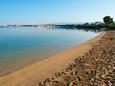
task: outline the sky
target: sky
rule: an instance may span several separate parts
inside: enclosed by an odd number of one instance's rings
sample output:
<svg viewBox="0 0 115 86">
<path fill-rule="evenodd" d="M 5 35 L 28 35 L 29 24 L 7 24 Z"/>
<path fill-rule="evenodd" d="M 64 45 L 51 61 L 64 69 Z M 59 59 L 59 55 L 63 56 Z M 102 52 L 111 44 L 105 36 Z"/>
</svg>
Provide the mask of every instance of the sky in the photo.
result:
<svg viewBox="0 0 115 86">
<path fill-rule="evenodd" d="M 89 22 L 102 21 L 102 18 L 105 16 L 110 16 L 114 18 L 115 18 L 115 0 L 0 0 L 0 25 L 13 24 L 34 24 L 51 23 L 74 23 Z"/>
</svg>

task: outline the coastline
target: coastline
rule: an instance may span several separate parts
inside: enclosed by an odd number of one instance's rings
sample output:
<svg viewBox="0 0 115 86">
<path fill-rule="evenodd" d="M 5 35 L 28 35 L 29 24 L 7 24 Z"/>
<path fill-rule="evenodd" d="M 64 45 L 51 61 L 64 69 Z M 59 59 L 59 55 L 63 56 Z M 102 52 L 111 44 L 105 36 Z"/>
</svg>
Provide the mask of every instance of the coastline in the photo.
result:
<svg viewBox="0 0 115 86">
<path fill-rule="evenodd" d="M 115 84 L 115 35 L 115 31 L 107 31 L 105 35 L 101 37 L 98 41 L 94 43 L 91 49 L 87 52 L 80 56 L 75 58 L 73 62 L 69 64 L 66 68 L 61 71 L 55 73 L 50 77 L 41 82 L 39 82 L 39 86 L 114 86 Z"/>
<path fill-rule="evenodd" d="M 3 76 L 0 77 L 0 85 L 3 86 L 33 86 L 31 85 L 37 86 L 39 82 L 49 77 L 56 72 L 60 71 L 65 68 L 66 68 L 68 64 L 72 63 L 75 58 L 82 55 L 89 50 L 92 46 L 96 42 L 104 35 L 105 35 L 105 32 L 102 33 L 98 36 L 86 42 L 69 49 L 66 50 L 60 53 L 53 56 L 47 58 L 40 61 L 24 67 L 22 69 L 18 70 L 15 71 L 7 75 Z"/>
</svg>

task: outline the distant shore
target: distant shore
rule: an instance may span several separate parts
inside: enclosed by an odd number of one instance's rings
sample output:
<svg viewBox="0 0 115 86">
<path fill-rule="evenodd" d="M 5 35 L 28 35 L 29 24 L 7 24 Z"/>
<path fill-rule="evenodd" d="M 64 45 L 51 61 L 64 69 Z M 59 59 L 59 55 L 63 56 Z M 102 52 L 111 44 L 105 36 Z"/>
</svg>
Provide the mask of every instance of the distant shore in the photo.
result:
<svg viewBox="0 0 115 86">
<path fill-rule="evenodd" d="M 104 34 L 105 36 L 105 32 L 102 33 L 102 34 L 86 42 L 74 47 L 70 49 L 68 49 L 60 53 L 53 56 L 49 57 L 48 58 L 35 63 L 27 66 L 19 70 L 17 70 L 11 73 L 4 76 L 1 76 L 0 79 L 0 85 L 3 86 L 32 86 L 30 85 L 38 86 L 38 82 L 40 82 L 49 77 L 53 74 L 60 71 L 65 68 L 66 68 L 68 64 L 72 63 L 75 58 L 82 55 L 88 51 L 90 48 L 91 50 L 92 45 L 96 43 Z"/>
</svg>

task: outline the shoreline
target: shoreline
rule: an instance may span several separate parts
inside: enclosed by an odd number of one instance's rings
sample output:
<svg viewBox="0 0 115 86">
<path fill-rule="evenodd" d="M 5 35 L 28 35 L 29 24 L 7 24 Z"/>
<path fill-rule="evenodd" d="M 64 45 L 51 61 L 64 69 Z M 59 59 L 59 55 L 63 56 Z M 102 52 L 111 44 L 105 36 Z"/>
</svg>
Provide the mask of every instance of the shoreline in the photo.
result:
<svg viewBox="0 0 115 86">
<path fill-rule="evenodd" d="M 115 35 L 115 31 L 107 31 L 105 35 L 101 37 L 98 41 L 94 43 L 91 49 L 87 52 L 80 56 L 75 58 L 73 62 L 71 63 L 65 68 L 61 71 L 55 72 L 52 76 L 45 79 L 44 81 L 40 82 L 39 81 L 39 86 L 114 86 L 115 84 Z"/>
<path fill-rule="evenodd" d="M 81 44 L 93 39 L 94 38 L 98 36 L 100 35 L 98 35 L 84 42 L 80 43 L 79 43 L 68 48 L 66 48 L 63 50 L 62 50 L 48 54 L 40 57 L 36 59 L 32 59 L 32 60 L 25 63 L 19 64 L 5 68 L 5 66 L 3 70 L 2 68 L 0 71 L 0 77 L 7 75 L 15 71 L 17 71 L 27 66 L 31 65 L 40 61 L 51 57 L 55 55 L 57 55 L 63 52 L 67 52 L 65 51 L 72 49 L 77 46 L 81 45 Z M 101 31 L 100 34 L 102 33 Z"/>
<path fill-rule="evenodd" d="M 60 71 L 65 68 L 66 68 L 68 64 L 72 63 L 75 58 L 82 55 L 90 49 L 94 43 L 98 41 L 105 33 L 104 31 L 103 33 L 102 33 L 98 36 L 85 42 L 85 43 L 80 44 L 74 47 L 61 52 L 60 53 L 49 57 L 38 62 L 34 63 L 22 68 L 19 70 L 17 70 L 11 73 L 0 77 L 0 85 L 5 86 L 30 86 L 32 85 L 37 86 L 38 84 L 38 82 L 42 81 L 47 78 L 49 77 L 56 72 Z"/>
</svg>

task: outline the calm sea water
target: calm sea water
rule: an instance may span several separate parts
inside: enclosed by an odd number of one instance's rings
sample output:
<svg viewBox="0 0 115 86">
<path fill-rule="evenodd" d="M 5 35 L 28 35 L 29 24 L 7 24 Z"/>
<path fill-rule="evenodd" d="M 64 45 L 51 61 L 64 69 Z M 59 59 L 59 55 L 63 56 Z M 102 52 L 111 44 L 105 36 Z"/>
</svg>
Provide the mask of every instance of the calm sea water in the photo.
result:
<svg viewBox="0 0 115 86">
<path fill-rule="evenodd" d="M 28 28 L 22 27 L 24 28 L 14 28 L 9 27 L 5 28 L 0 28 L 0 71 L 2 71 L 12 67 L 16 66 L 20 64 L 29 63 L 30 61 L 38 59 L 42 57 L 42 58 L 48 55 L 50 55 L 54 53 L 59 52 L 67 48 L 69 48 L 86 41 L 98 35 L 97 33 L 93 32 L 80 31 L 75 29 L 76 30 L 59 29 L 60 28 L 54 29 L 48 29 L 32 28 Z"/>
</svg>

